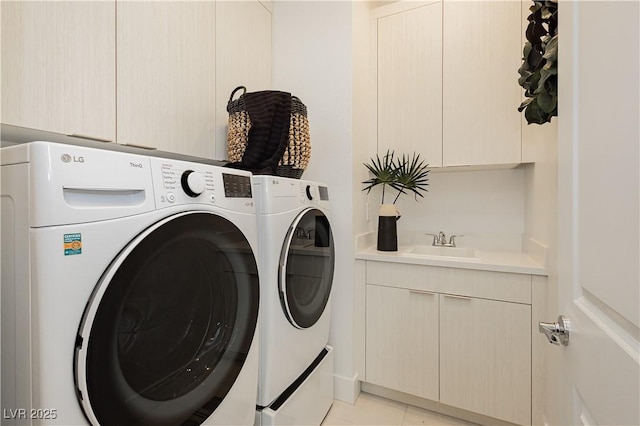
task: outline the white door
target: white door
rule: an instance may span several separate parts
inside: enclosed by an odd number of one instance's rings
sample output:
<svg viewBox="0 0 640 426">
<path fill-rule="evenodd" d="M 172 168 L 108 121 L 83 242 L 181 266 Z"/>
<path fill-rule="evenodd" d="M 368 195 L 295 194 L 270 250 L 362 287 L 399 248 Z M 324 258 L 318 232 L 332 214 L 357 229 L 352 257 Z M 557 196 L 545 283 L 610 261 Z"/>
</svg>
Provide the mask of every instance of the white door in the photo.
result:
<svg viewBox="0 0 640 426">
<path fill-rule="evenodd" d="M 558 206 L 558 255 L 557 260 L 558 312 L 571 320 L 569 346 L 549 347 L 551 373 L 548 378 L 548 392 L 557 396 L 547 404 L 547 422 L 557 424 L 640 425 L 640 276 L 639 272 L 640 194 L 639 170 L 640 164 L 639 100 L 640 2 L 634 1 L 589 1 L 559 2 L 559 91 Z"/>
</svg>

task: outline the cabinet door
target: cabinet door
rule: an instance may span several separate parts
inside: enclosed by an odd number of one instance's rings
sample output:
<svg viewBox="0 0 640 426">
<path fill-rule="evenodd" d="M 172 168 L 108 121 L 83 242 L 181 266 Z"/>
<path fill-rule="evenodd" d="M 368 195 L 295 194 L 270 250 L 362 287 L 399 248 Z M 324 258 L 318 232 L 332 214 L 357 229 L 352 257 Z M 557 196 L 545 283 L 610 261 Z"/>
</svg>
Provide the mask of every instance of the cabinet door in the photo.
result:
<svg viewBox="0 0 640 426">
<path fill-rule="evenodd" d="M 455 296 L 440 295 L 440 402 L 518 424 L 531 424 L 531 306 L 521 304 Z"/>
<path fill-rule="evenodd" d="M 518 1 L 466 1 L 444 0 L 443 81 L 443 161 L 445 166 L 521 163 L 521 115 L 517 110 L 521 100 L 521 89 L 517 81 L 522 54 L 521 35 L 521 7 Z"/>
<path fill-rule="evenodd" d="M 388 149 L 395 150 L 397 154 L 417 152 L 432 166 L 442 166 L 442 3 L 438 2 L 378 19 L 377 27 L 378 101 L 378 153 L 384 154 Z"/>
<path fill-rule="evenodd" d="M 382 286 L 367 285 L 366 290 L 366 381 L 371 383 L 433 400 L 438 400 L 438 295 Z"/>
<path fill-rule="evenodd" d="M 251 92 L 271 89 L 272 79 L 271 48 L 271 37 L 272 13 L 265 4 L 257 1 L 223 1 L 216 3 L 216 125 L 215 135 L 216 149 L 216 158 L 222 159 L 227 157 L 227 146 L 226 139 L 228 127 L 228 114 L 226 109 L 230 94 L 237 86 L 244 86 Z"/>
<path fill-rule="evenodd" d="M 65 134 L 76 134 L 109 140 L 115 140 L 115 1 L 89 2 L 66 1 L 58 2 L 1 1 L 2 78 L 2 123 Z"/>
<path fill-rule="evenodd" d="M 169 2 L 139 2 L 119 1 L 117 5 L 117 138 L 119 143 L 133 144 L 154 147 L 162 150 L 213 158 L 214 154 L 215 90 L 215 2 L 193 2 L 189 1 Z"/>
</svg>

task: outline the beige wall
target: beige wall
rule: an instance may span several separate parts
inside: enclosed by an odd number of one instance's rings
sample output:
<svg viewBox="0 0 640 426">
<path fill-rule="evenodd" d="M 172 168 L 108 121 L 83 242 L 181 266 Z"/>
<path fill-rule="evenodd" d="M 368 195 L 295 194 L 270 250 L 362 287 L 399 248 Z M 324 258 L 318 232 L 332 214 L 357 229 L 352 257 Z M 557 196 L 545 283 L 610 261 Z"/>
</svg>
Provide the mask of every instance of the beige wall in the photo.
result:
<svg viewBox="0 0 640 426">
<path fill-rule="evenodd" d="M 446 234 L 462 234 L 466 236 L 457 240 L 459 246 L 478 244 L 477 236 L 494 233 L 494 237 L 489 236 L 490 241 L 497 242 L 499 236 L 514 235 L 513 242 L 507 248 L 498 243 L 494 248 L 520 249 L 521 245 L 521 238 L 525 228 L 525 171 L 521 166 L 515 169 L 470 171 L 431 171 L 429 178 L 429 192 L 417 201 L 410 195 L 401 195 L 396 205 L 402 216 L 398 224 L 400 234 L 411 232 L 418 235 L 422 233 L 442 231 Z M 373 231 L 377 229 L 377 211 L 381 198 L 381 192 L 376 188 L 368 197 L 370 211 L 369 230 Z M 387 190 L 385 202 L 391 202 L 398 192 Z M 424 243 L 430 242 L 425 235 Z"/>
<path fill-rule="evenodd" d="M 354 234 L 357 235 L 368 231 L 367 214 L 367 195 L 362 190 L 362 182 L 369 178 L 367 170 L 363 165 L 375 153 L 376 147 L 375 108 L 375 67 L 372 61 L 371 51 L 370 20 L 369 13 L 371 2 L 353 2 L 353 48 L 353 98 L 352 125 L 353 133 L 352 137 L 353 165 L 352 175 L 354 196 L 353 201 L 353 212 Z"/>
<path fill-rule="evenodd" d="M 555 232 L 556 201 L 557 129 L 557 118 L 553 118 L 551 123 L 540 125 L 534 124 L 528 125 L 523 121 L 523 161 L 536 163 L 525 165 L 525 234 L 542 244 L 548 246 L 553 243 Z"/>
<path fill-rule="evenodd" d="M 331 201 L 331 219 L 336 251 L 336 258 L 332 294 L 332 321 L 329 342 L 335 349 L 334 379 L 335 397 L 349 401 L 353 396 L 355 370 L 353 355 L 354 272 L 353 189 L 353 125 L 352 121 L 353 101 L 353 41 L 352 3 L 347 1 L 276 1 L 273 10 L 273 88 L 297 95 L 308 107 L 312 149 L 310 164 L 302 179 L 318 181 L 328 185 Z"/>
</svg>

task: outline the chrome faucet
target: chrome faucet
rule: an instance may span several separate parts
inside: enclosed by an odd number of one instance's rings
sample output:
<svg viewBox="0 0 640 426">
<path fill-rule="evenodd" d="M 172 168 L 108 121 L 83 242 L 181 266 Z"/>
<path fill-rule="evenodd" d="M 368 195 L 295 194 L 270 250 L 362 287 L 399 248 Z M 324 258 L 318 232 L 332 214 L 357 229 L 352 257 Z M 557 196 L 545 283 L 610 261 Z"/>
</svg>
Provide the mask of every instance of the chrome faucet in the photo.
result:
<svg viewBox="0 0 640 426">
<path fill-rule="evenodd" d="M 465 235 L 451 235 L 450 238 L 448 246 L 452 247 L 456 247 L 455 240 L 456 237 L 462 237 Z"/>
<path fill-rule="evenodd" d="M 456 237 L 461 237 L 464 235 L 451 235 L 447 244 L 446 236 L 442 230 L 438 234 L 430 233 L 425 234 L 433 236 L 432 246 L 451 247 L 456 247 L 455 240 Z"/>
<path fill-rule="evenodd" d="M 432 246 L 442 246 L 446 244 L 446 238 L 445 234 L 441 231 L 437 234 L 433 233 L 426 233 L 426 235 L 430 235 L 434 237 L 433 238 Z"/>
</svg>

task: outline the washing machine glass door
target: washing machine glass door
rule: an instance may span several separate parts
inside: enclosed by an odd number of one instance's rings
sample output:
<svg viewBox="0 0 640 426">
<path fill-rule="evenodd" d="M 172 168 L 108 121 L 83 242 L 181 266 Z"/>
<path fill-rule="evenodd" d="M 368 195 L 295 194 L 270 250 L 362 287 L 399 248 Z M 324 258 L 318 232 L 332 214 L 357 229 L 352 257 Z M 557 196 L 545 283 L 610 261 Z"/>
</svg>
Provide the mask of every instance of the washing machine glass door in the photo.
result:
<svg viewBox="0 0 640 426">
<path fill-rule="evenodd" d="M 323 212 L 317 209 L 308 209 L 301 213 L 294 221 L 288 231 L 281 254 L 279 268 L 279 292 L 282 306 L 286 316 L 292 325 L 301 329 L 310 327 L 316 323 L 323 313 L 329 299 L 331 290 L 334 270 L 334 244 L 330 224 L 328 219 Z"/>
<path fill-rule="evenodd" d="M 255 258 L 249 243 L 241 231 L 227 219 L 207 212 L 192 212 L 173 216 L 157 223 L 141 234 L 125 248 L 104 273 L 87 306 L 79 332 L 76 353 L 76 381 L 82 406 L 89 420 L 100 425 L 157 425 L 200 424 L 213 413 L 232 387 L 242 368 L 252 342 L 257 323 L 259 296 L 259 285 Z"/>
</svg>

